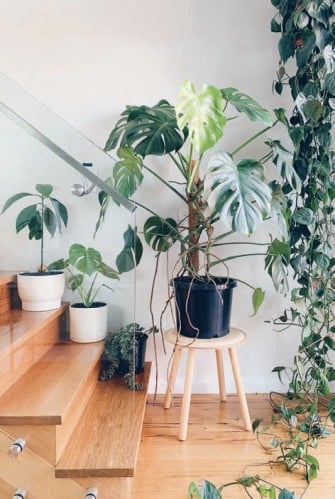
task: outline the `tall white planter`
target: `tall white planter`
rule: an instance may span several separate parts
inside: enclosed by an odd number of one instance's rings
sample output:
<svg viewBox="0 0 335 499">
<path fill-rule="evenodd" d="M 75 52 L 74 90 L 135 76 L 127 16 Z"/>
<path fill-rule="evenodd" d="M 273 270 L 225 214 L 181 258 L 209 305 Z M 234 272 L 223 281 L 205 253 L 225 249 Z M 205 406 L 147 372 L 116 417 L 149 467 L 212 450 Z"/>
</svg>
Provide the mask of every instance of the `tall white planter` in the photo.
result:
<svg viewBox="0 0 335 499">
<path fill-rule="evenodd" d="M 75 342 L 86 343 L 94 342 L 103 340 L 107 336 L 108 313 L 108 308 L 107 304 L 100 302 L 95 302 L 93 307 L 87 308 L 88 307 L 83 307 L 81 303 L 75 303 L 70 306 L 70 339 Z"/>
<path fill-rule="evenodd" d="M 35 272 L 29 273 L 25 273 L 17 274 L 17 281 L 18 293 L 22 303 L 22 309 L 28 311 L 41 311 L 57 309 L 61 306 L 61 300 L 64 293 L 65 283 L 65 279 L 64 272 L 45 272 L 41 273 Z"/>
</svg>

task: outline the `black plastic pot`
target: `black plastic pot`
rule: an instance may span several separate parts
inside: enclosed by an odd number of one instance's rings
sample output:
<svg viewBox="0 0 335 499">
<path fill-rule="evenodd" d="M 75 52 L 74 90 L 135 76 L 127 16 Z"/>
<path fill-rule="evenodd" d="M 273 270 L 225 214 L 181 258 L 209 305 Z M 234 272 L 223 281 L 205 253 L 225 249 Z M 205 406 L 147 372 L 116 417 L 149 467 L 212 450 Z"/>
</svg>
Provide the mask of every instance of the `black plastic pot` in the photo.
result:
<svg viewBox="0 0 335 499">
<path fill-rule="evenodd" d="M 237 284 L 236 280 L 218 277 L 214 277 L 209 280 L 205 277 L 201 279 L 196 279 L 186 276 L 174 278 L 172 281 L 175 293 L 177 329 L 183 335 L 189 337 L 203 339 L 208 339 L 216 337 L 221 337 L 229 333 L 230 327 L 231 310 L 233 289 Z"/>
<path fill-rule="evenodd" d="M 145 358 L 146 352 L 146 347 L 148 336 L 146 333 L 135 333 L 136 337 L 137 347 L 135 354 L 135 374 L 138 374 L 144 371 Z M 129 372 L 129 362 L 125 361 L 126 360 L 121 360 L 116 374 L 123 375 Z"/>
</svg>

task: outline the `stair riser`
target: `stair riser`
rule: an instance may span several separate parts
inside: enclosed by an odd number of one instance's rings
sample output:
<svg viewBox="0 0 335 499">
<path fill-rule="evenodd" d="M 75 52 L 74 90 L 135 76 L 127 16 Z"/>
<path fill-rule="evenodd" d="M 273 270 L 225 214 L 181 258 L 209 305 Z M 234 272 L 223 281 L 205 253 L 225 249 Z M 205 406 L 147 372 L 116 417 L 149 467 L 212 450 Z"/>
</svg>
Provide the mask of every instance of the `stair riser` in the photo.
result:
<svg viewBox="0 0 335 499">
<path fill-rule="evenodd" d="M 20 300 L 18 296 L 16 282 L 16 278 L 9 276 L 5 278 L 1 278 L 0 274 L 0 315 L 5 313 L 20 306 Z"/>
<path fill-rule="evenodd" d="M 76 395 L 68 409 L 63 421 L 62 420 L 62 425 L 56 425 L 56 461 L 57 463 L 69 439 L 74 431 L 94 390 L 97 385 L 100 367 L 100 361 L 98 361 L 94 368 L 89 372 L 87 374 L 87 378 L 83 381 L 81 389 L 77 391 Z"/>
<path fill-rule="evenodd" d="M 63 308 L 59 315 L 36 328 L 29 330 L 19 341 L 11 342 L 10 331 L 8 333 L 8 346 L 0 352 L 0 396 L 4 393 L 40 358 L 46 353 L 49 348 L 57 342 L 66 327 L 67 319 Z"/>
<path fill-rule="evenodd" d="M 63 415 L 53 416 L 49 415 L 41 416 L 18 416 L 17 412 L 13 409 L 13 416 L 2 416 L 0 407 L 0 420 L 2 424 L 1 428 L 15 438 L 24 438 L 31 449 L 55 466 L 71 435 L 75 429 L 94 390 L 98 382 L 100 363 L 100 353 L 102 346 L 95 346 L 96 351 L 94 363 L 88 364 L 87 369 L 84 374 L 80 377 L 80 382 L 68 403 L 67 408 Z M 64 345 L 66 349 L 70 347 L 68 345 Z"/>
</svg>

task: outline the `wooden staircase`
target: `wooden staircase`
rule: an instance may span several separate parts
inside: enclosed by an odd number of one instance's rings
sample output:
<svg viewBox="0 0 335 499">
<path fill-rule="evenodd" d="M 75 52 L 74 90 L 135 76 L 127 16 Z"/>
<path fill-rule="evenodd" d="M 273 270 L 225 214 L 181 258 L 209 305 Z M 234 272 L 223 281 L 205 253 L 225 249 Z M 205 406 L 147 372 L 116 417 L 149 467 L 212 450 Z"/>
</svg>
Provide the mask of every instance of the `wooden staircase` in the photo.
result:
<svg viewBox="0 0 335 499">
<path fill-rule="evenodd" d="M 132 487 L 143 422 L 151 364 L 146 364 L 142 378 L 146 389 L 133 393 L 125 387 L 122 379 L 116 379 L 110 382 L 98 382 L 100 356 L 103 349 L 103 342 L 84 344 L 70 342 L 67 338 L 67 304 L 56 310 L 44 312 L 27 312 L 21 310 L 16 291 L 15 276 L 7 272 L 0 272 L 0 489 L 0 499 L 11 498 L 17 489 L 22 488 L 27 491 L 27 499 L 84 499 L 89 488 L 95 486 L 98 490 L 98 499 L 132 499 Z M 26 447 L 16 460 L 10 459 L 7 454 L 11 444 L 18 438 L 26 439 Z"/>
</svg>

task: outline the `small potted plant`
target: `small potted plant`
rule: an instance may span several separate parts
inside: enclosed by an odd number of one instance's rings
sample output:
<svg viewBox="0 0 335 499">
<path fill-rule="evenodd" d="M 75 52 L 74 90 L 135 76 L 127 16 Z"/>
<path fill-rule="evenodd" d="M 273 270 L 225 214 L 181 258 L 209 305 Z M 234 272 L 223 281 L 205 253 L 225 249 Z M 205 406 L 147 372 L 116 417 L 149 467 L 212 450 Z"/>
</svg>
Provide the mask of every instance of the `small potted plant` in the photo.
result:
<svg viewBox="0 0 335 499">
<path fill-rule="evenodd" d="M 69 249 L 69 254 L 68 258 L 58 260 L 50 264 L 48 268 L 52 270 L 63 269 L 69 271 L 69 283 L 72 291 L 78 291 L 81 301 L 70 304 L 70 337 L 73 341 L 85 343 L 100 341 L 104 339 L 107 333 L 108 308 L 107 303 L 95 300 L 102 287 L 113 289 L 105 283 L 97 283 L 98 276 L 103 276 L 109 279 L 119 279 L 119 273 L 104 262 L 99 251 L 91 247 L 87 248 L 80 244 L 73 244 Z"/>
<path fill-rule="evenodd" d="M 108 334 L 105 340 L 105 348 L 102 356 L 101 363 L 100 380 L 104 381 L 110 379 L 116 375 L 123 375 L 127 387 L 133 390 L 137 390 L 143 388 L 143 384 L 135 380 L 135 375 L 143 372 L 145 359 L 146 346 L 148 335 L 151 331 L 145 329 L 137 323 L 131 323 L 122 327 L 118 330 Z"/>
<path fill-rule="evenodd" d="M 44 262 L 45 228 L 52 238 L 57 230 L 61 233 L 62 225 L 66 226 L 68 221 L 68 215 L 66 207 L 59 200 L 52 196 L 53 190 L 53 186 L 49 184 L 35 184 L 36 193 L 20 192 L 10 197 L 5 203 L 2 209 L 2 214 L 15 203 L 24 198 L 37 198 L 37 202 L 27 206 L 20 211 L 16 219 L 16 232 L 18 233 L 24 229 L 28 229 L 28 234 L 29 240 L 35 239 L 40 241 L 40 262 L 36 271 L 19 273 L 17 277 L 18 293 L 22 302 L 22 309 L 30 311 L 40 311 L 59 308 L 64 290 L 65 281 L 63 272 L 58 271 L 54 272 L 49 271 Z"/>
</svg>

